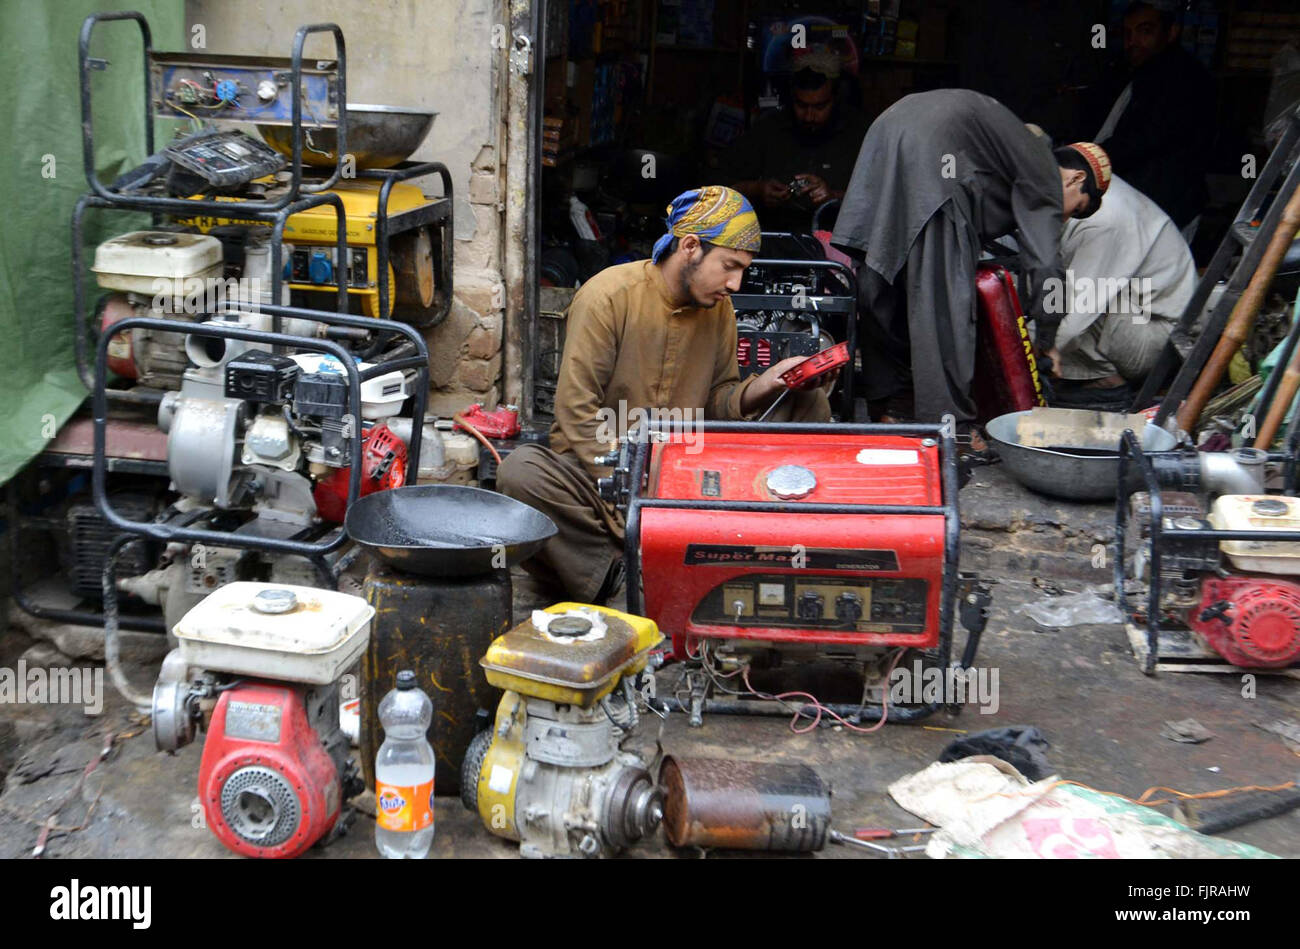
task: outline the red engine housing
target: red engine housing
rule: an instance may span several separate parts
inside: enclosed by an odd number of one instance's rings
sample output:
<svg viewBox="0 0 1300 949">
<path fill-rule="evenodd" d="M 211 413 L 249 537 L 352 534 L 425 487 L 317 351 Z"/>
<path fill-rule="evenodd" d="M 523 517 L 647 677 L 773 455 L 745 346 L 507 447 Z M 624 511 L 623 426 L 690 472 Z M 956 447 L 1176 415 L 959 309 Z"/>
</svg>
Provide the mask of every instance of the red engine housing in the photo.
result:
<svg viewBox="0 0 1300 949">
<path fill-rule="evenodd" d="M 300 855 L 332 829 L 341 811 L 342 783 L 337 769 L 308 720 L 305 695 L 311 686 L 252 681 L 221 693 L 208 729 L 199 773 L 198 790 L 208 828 L 231 850 L 250 857 L 289 858 Z"/>
<path fill-rule="evenodd" d="M 1202 586 L 1202 603 L 1192 614 L 1189 624 L 1217 652 L 1235 665 L 1251 668 L 1275 668 L 1288 666 L 1300 660 L 1300 584 L 1269 577 L 1242 575 L 1223 579 L 1211 576 Z"/>
<path fill-rule="evenodd" d="M 109 370 L 124 378 L 137 379 L 139 375 L 134 356 L 131 332 L 116 334 L 108 344 L 106 363 Z M 136 310 L 124 294 L 112 294 L 105 301 L 101 314 L 100 327 L 101 333 L 105 332 L 114 324 L 120 321 L 137 315 Z"/>
<path fill-rule="evenodd" d="M 1013 280 L 1007 270 L 1000 266 L 983 265 L 977 268 L 976 285 L 978 318 L 977 339 L 977 358 L 980 369 L 976 374 L 973 389 L 980 419 L 984 421 L 1009 412 L 1026 410 L 1045 404 L 1032 345 Z"/>
<path fill-rule="evenodd" d="M 407 446 L 386 424 L 375 424 L 364 436 L 362 447 L 362 471 L 358 497 L 363 497 L 377 491 L 404 486 L 408 453 Z M 351 466 L 334 470 L 314 486 L 313 495 L 319 516 L 324 520 L 335 523 L 342 523 L 346 515 L 347 499 Z"/>
<path fill-rule="evenodd" d="M 645 613 L 672 637 L 676 658 L 696 651 L 687 642 L 700 638 L 841 646 L 908 646 L 925 649 L 938 645 L 946 518 L 942 513 L 772 513 L 725 509 L 725 501 L 778 502 L 765 480 L 774 469 L 794 462 L 813 473 L 817 483 L 804 497 L 782 503 L 867 504 L 936 507 L 942 504 L 939 448 L 932 440 L 906 436 L 781 434 L 770 432 L 703 432 L 695 445 L 683 440 L 654 445 L 644 497 L 721 502 L 722 511 L 639 507 L 639 540 Z"/>
</svg>

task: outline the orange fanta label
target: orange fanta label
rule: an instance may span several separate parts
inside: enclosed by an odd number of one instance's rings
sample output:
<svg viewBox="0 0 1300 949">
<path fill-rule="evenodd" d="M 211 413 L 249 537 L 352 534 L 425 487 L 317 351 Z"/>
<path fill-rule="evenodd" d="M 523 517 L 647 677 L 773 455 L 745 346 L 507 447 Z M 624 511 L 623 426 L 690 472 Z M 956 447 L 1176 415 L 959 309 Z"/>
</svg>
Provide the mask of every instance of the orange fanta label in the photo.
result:
<svg viewBox="0 0 1300 949">
<path fill-rule="evenodd" d="M 376 781 L 376 819 L 379 826 L 387 830 L 401 832 L 421 831 L 434 823 L 434 781 L 414 786 L 389 785 Z"/>
</svg>

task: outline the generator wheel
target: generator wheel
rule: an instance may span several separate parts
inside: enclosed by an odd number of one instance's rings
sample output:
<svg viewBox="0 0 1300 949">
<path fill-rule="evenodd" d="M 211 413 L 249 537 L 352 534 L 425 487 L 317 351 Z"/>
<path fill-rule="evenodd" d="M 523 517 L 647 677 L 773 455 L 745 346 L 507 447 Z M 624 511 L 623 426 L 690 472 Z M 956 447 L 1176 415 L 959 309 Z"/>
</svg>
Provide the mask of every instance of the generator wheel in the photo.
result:
<svg viewBox="0 0 1300 949">
<path fill-rule="evenodd" d="M 474 813 L 478 813 L 477 790 L 482 766 L 493 737 L 493 731 L 489 728 L 477 733 L 467 747 L 461 768 L 460 797 L 465 808 Z"/>
</svg>

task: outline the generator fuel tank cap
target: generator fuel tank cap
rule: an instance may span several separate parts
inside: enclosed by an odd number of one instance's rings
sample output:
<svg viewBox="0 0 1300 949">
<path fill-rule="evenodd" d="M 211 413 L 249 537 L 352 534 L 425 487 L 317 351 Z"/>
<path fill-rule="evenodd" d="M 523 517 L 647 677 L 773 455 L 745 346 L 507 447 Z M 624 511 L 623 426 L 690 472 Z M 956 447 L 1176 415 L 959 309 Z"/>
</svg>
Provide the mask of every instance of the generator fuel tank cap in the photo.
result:
<svg viewBox="0 0 1300 949">
<path fill-rule="evenodd" d="M 1289 509 L 1289 505 L 1284 501 L 1276 499 L 1262 499 L 1255 501 L 1252 505 L 1252 512 L 1258 515 L 1272 517 L 1282 516 L 1288 513 Z"/>
<path fill-rule="evenodd" d="M 767 475 L 766 482 L 767 489 L 776 497 L 787 500 L 805 497 L 817 486 L 816 477 L 810 469 L 797 465 L 784 465 L 774 469 Z"/>
<path fill-rule="evenodd" d="M 297 598 L 293 591 L 286 589 L 271 588 L 259 591 L 253 598 L 253 608 L 258 612 L 265 614 L 280 614 L 293 611 L 297 606 Z"/>
<path fill-rule="evenodd" d="M 591 632 L 593 625 L 590 619 L 579 616 L 564 615 L 554 618 L 549 623 L 546 631 L 557 637 L 568 638 L 579 637 Z"/>
</svg>

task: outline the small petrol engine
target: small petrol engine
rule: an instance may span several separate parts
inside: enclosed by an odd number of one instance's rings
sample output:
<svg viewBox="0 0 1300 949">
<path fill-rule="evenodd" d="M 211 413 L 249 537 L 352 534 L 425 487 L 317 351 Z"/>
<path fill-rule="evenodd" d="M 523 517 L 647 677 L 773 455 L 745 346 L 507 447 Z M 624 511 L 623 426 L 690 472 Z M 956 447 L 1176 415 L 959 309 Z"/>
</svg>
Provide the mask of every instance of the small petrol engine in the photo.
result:
<svg viewBox="0 0 1300 949">
<path fill-rule="evenodd" d="M 1266 668 L 1288 666 L 1300 660 L 1300 583 L 1283 575 L 1300 576 L 1300 544 L 1262 540 L 1222 541 L 1219 546 L 1232 569 L 1228 577 L 1208 577 L 1203 584 L 1201 603 L 1191 611 L 1189 624 L 1215 650 L 1237 666 Z M 1209 520 L 1215 529 L 1259 531 L 1262 539 L 1268 532 L 1300 530 L 1300 499 L 1265 495 L 1223 495 L 1214 501 Z"/>
<path fill-rule="evenodd" d="M 366 648 L 373 609 L 363 599 L 334 591 L 237 581 L 220 588 L 187 613 L 174 630 L 180 646 L 167 656 L 153 694 L 154 737 L 159 750 L 174 751 L 193 740 L 199 727 L 207 731 L 199 777 L 199 797 L 208 828 L 231 850 L 250 857 L 296 857 L 324 838 L 344 832 L 343 803 L 364 788 L 350 756 L 350 741 L 339 722 L 340 678 Z"/>
<path fill-rule="evenodd" d="M 1148 493 L 1138 492 L 1130 499 L 1131 523 L 1130 542 L 1136 542 L 1132 574 L 1143 583 L 1157 583 L 1159 612 L 1166 622 L 1173 620 L 1197 635 L 1204 645 L 1234 665 L 1249 668 L 1282 668 L 1300 662 L 1300 543 L 1266 539 L 1270 533 L 1300 531 L 1300 499 L 1260 494 L 1222 494 L 1214 500 L 1208 512 L 1202 498 L 1189 492 L 1165 492 L 1162 497 L 1162 529 L 1159 533 L 1159 576 L 1150 576 L 1153 556 Z M 1257 533 L 1260 539 L 1225 540 L 1210 536 L 1180 536 L 1179 531 L 1227 531 Z"/>
<path fill-rule="evenodd" d="M 476 735 L 465 756 L 461 785 L 465 807 L 478 812 L 490 832 L 519 842 L 524 857 L 594 857 L 612 855 L 654 832 L 662 817 L 662 802 L 644 759 L 620 746 L 639 722 L 640 685 L 652 680 L 650 652 L 663 639 L 653 621 L 606 608 L 565 603 L 541 611 L 495 640 L 481 661 L 489 684 L 506 690 L 498 707 L 493 729 Z"/>
</svg>

